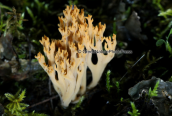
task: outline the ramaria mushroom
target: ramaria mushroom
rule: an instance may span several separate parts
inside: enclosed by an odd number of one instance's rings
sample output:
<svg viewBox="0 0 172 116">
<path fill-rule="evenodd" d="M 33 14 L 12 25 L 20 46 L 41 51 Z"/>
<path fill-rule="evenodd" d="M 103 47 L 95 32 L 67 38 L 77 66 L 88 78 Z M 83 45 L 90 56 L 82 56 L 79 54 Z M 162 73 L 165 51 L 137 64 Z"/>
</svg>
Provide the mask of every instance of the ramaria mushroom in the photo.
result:
<svg viewBox="0 0 172 116">
<path fill-rule="evenodd" d="M 65 17 L 59 17 L 60 24 L 58 24 L 59 28 L 59 32 L 63 35 L 61 40 L 54 40 L 50 43 L 48 37 L 44 36 L 40 42 L 44 48 L 44 52 L 48 60 L 48 64 L 45 63 L 45 57 L 40 53 L 36 56 L 35 56 L 38 60 L 40 64 L 49 76 L 52 82 L 55 89 L 59 95 L 63 106 L 66 107 L 68 106 L 70 102 L 76 103 L 79 101 L 79 97 L 85 93 L 86 89 L 86 74 L 87 66 L 89 67 L 92 73 L 92 81 L 88 88 L 92 88 L 96 86 L 108 62 L 114 57 L 114 52 L 109 52 L 106 56 L 102 53 L 97 53 L 98 61 L 96 65 L 91 62 L 92 53 L 87 53 L 83 52 L 85 49 L 90 50 L 94 49 L 95 50 L 102 50 L 102 43 L 105 39 L 106 43 L 104 47 L 106 51 L 111 51 L 115 50 L 116 44 L 116 35 L 114 34 L 112 38 L 110 37 L 107 38 L 103 37 L 103 34 L 107 25 L 99 23 L 99 27 L 94 27 L 92 23 L 94 19 L 91 19 L 91 15 L 88 15 L 88 17 L 84 17 L 84 12 L 82 8 L 81 12 L 75 5 L 74 8 L 68 6 L 63 12 Z M 86 19 L 89 21 L 87 25 Z M 96 43 L 94 43 L 94 38 L 95 40 Z M 77 51 L 80 50 L 80 52 Z"/>
</svg>

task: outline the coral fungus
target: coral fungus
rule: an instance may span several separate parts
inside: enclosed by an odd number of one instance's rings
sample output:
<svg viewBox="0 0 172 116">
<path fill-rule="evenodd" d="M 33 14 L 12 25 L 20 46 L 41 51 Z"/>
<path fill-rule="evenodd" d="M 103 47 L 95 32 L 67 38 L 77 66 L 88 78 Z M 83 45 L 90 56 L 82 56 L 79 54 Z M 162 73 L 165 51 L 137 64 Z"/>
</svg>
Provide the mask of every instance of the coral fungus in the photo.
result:
<svg viewBox="0 0 172 116">
<path fill-rule="evenodd" d="M 48 37 L 44 36 L 41 41 L 40 41 L 44 48 L 44 52 L 47 57 L 48 61 L 48 66 L 45 62 L 45 57 L 40 53 L 36 56 L 35 56 L 38 60 L 40 64 L 49 76 L 52 82 L 55 89 L 59 95 L 63 106 L 66 107 L 68 106 L 70 102 L 77 103 L 79 98 L 86 90 L 86 72 L 87 66 L 91 70 L 92 74 L 92 81 L 88 87 L 89 89 L 95 87 L 100 79 L 101 76 L 108 62 L 114 57 L 114 52 L 108 52 L 107 56 L 102 53 L 97 53 L 98 61 L 96 65 L 92 63 L 91 56 L 92 58 L 92 53 L 86 53 L 85 50 L 89 51 L 94 50 L 99 51 L 103 51 L 102 41 L 106 41 L 104 47 L 106 51 L 114 51 L 116 46 L 116 37 L 115 33 L 112 37 L 103 37 L 103 34 L 107 25 L 99 23 L 99 25 L 94 27 L 92 23 L 93 21 L 92 16 L 88 14 L 88 17 L 84 17 L 84 11 L 82 8 L 81 12 L 75 5 L 74 8 L 68 6 L 63 12 L 65 17 L 59 17 L 60 24 L 58 24 L 59 28 L 59 32 L 63 35 L 61 40 L 53 40 L 50 42 Z"/>
</svg>

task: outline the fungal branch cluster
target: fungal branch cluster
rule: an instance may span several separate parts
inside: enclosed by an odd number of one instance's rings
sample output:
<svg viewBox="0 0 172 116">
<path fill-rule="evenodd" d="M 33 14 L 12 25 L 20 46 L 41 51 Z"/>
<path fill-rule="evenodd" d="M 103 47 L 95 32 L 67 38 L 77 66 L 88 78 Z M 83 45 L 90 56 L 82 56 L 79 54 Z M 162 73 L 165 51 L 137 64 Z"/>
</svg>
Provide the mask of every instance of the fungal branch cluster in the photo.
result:
<svg viewBox="0 0 172 116">
<path fill-rule="evenodd" d="M 79 102 L 79 97 L 84 94 L 87 88 L 91 89 L 96 86 L 108 62 L 114 57 L 114 53 L 112 52 L 105 55 L 102 53 L 97 53 L 98 61 L 96 65 L 92 63 L 92 53 L 86 53 L 81 51 L 88 50 L 103 50 L 102 42 L 105 41 L 104 47 L 106 51 L 111 50 L 115 50 L 116 44 L 116 37 L 115 33 L 112 37 L 103 37 L 103 34 L 107 25 L 99 23 L 99 25 L 94 27 L 92 23 L 93 21 L 92 16 L 88 14 L 88 17 L 84 17 L 84 11 L 82 8 L 81 12 L 75 5 L 73 9 L 72 6 L 68 6 L 63 12 L 65 17 L 59 17 L 60 24 L 58 24 L 59 28 L 59 32 L 63 35 L 61 40 L 51 40 L 51 43 L 48 37 L 44 36 L 40 42 L 43 46 L 45 55 L 48 60 L 48 64 L 46 64 L 44 56 L 40 52 L 35 56 L 38 60 L 43 69 L 47 72 L 53 84 L 54 88 L 60 96 L 61 102 L 64 107 L 68 106 L 70 102 L 75 103 Z M 92 74 L 92 82 L 86 88 L 86 72 L 87 66 L 91 70 Z"/>
</svg>

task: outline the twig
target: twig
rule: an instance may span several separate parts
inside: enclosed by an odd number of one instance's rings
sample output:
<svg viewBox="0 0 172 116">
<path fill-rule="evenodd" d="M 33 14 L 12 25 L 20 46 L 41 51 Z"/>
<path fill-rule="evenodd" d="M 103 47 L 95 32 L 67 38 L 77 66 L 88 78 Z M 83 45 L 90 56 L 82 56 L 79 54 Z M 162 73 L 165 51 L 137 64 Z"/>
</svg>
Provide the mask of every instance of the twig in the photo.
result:
<svg viewBox="0 0 172 116">
<path fill-rule="evenodd" d="M 30 33 L 29 36 L 26 37 L 27 43 L 28 43 L 29 53 L 29 62 L 28 63 L 30 70 L 29 72 L 33 70 L 32 69 L 31 64 L 32 66 L 31 61 L 31 49 L 30 38 L 29 40 Z"/>
<path fill-rule="evenodd" d="M 1 6 L 0 8 L 0 23 L 1 21 Z"/>
<path fill-rule="evenodd" d="M 25 109 L 27 109 L 31 108 L 44 103 L 50 101 L 48 100 L 54 99 L 58 97 L 58 95 L 57 95 L 55 96 L 54 96 L 43 101 L 30 106 Z"/>
<path fill-rule="evenodd" d="M 1 22 L 1 6 L 0 8 L 0 24 Z M 0 31 L 0 37 L 1 35 L 1 29 Z"/>
<path fill-rule="evenodd" d="M 140 59 L 138 60 L 137 61 L 134 65 L 131 65 L 133 66 L 129 68 L 132 68 L 142 59 L 145 55 L 146 54 L 142 55 Z M 125 77 L 128 72 L 128 70 L 119 81 L 119 82 Z"/>
<path fill-rule="evenodd" d="M 51 97 L 51 81 L 49 77 L 49 83 L 48 81 L 49 89 L 49 94 Z M 51 99 L 50 101 L 52 109 L 53 109 L 53 100 Z"/>
</svg>

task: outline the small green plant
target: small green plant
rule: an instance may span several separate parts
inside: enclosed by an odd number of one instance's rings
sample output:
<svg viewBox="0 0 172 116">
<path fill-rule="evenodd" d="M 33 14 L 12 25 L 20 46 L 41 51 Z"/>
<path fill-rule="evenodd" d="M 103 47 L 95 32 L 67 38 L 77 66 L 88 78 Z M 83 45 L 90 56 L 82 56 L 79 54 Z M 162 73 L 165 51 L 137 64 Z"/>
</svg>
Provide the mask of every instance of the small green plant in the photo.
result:
<svg viewBox="0 0 172 116">
<path fill-rule="evenodd" d="M 157 81 L 155 85 L 153 90 L 152 91 L 150 87 L 149 90 L 149 96 L 148 94 L 149 98 L 150 98 L 154 96 L 157 96 L 158 91 L 157 90 L 157 89 L 159 85 L 159 81 Z"/>
<path fill-rule="evenodd" d="M 7 20 L 4 20 L 5 14 L 3 14 L 1 15 L 2 12 L 1 12 L 0 13 L 1 17 L 0 15 L 0 32 L 5 34 L 3 35 L 6 36 L 6 33 L 10 33 L 14 35 L 17 34 L 19 39 L 21 34 L 21 32 L 17 29 L 23 29 L 22 24 L 23 21 L 27 21 L 27 20 L 22 18 L 24 18 L 24 13 L 20 14 L 22 13 L 16 13 L 16 9 L 13 7 L 12 6 L 11 12 L 6 12 L 7 16 Z M 1 11 L 1 9 L 0 10 Z"/>
<path fill-rule="evenodd" d="M 159 11 L 164 11 L 164 10 L 161 4 L 161 0 L 154 0 L 151 2 L 161 10 Z"/>
<path fill-rule="evenodd" d="M 170 77 L 169 81 L 172 82 L 172 75 L 171 78 Z"/>
<path fill-rule="evenodd" d="M 72 109 L 73 110 L 77 110 L 75 109 L 79 108 L 85 97 L 83 96 L 82 96 L 79 101 Z"/>
<path fill-rule="evenodd" d="M 11 8 L 7 6 L 2 4 L 1 2 L 0 4 L 0 8 L 6 9 L 7 10 L 11 10 Z"/>
<path fill-rule="evenodd" d="M 170 58 L 172 54 L 172 49 L 170 43 L 168 41 L 169 38 L 172 33 L 172 27 L 170 31 L 170 32 L 168 36 L 167 38 L 166 36 L 166 41 L 162 39 L 160 39 L 156 42 L 156 46 L 160 46 L 164 43 L 166 47 L 166 49 L 170 54 Z"/>
<path fill-rule="evenodd" d="M 42 114 L 34 113 L 34 111 L 31 113 L 27 113 L 27 111 L 22 111 L 24 110 L 30 105 L 24 104 L 26 103 L 21 103 L 26 96 L 25 97 L 26 90 L 23 90 L 20 95 L 20 91 L 22 90 L 20 90 L 14 95 L 9 93 L 5 93 L 6 98 L 11 102 L 9 103 L 5 106 L 5 111 L 4 116 L 47 116 L 46 114 Z"/>
<path fill-rule="evenodd" d="M 117 34 L 116 23 L 116 17 L 114 17 L 114 18 L 113 22 L 114 20 L 113 25 L 113 34 L 112 33 L 111 36 L 112 37 L 114 33 L 115 34 Z"/>
<path fill-rule="evenodd" d="M 121 91 L 120 90 L 119 83 L 117 80 L 115 84 L 117 88 L 117 92 Z"/>
<path fill-rule="evenodd" d="M 120 102 L 123 102 L 123 97 L 121 97 Z"/>
<path fill-rule="evenodd" d="M 132 112 L 128 111 L 128 115 L 129 114 L 132 116 L 139 116 L 141 114 L 137 112 L 139 111 L 137 110 L 134 103 L 132 102 L 130 102 L 131 106 L 133 111 Z"/>
<path fill-rule="evenodd" d="M 109 69 L 106 74 L 106 87 L 108 92 L 110 92 L 110 88 L 114 86 L 110 85 L 110 75 L 111 71 Z"/>
<path fill-rule="evenodd" d="M 163 17 L 167 16 L 165 17 L 169 16 L 172 16 L 172 9 L 167 9 L 166 11 L 162 12 L 159 13 L 158 16 L 165 16 Z"/>
<path fill-rule="evenodd" d="M 31 4 L 31 8 L 30 9 L 27 5 L 26 10 L 28 14 L 29 14 L 32 19 L 33 23 L 33 25 L 38 25 L 38 22 L 42 22 L 42 21 L 39 17 L 41 13 L 41 11 L 48 12 L 50 12 L 48 10 L 49 4 L 44 3 L 46 2 L 41 2 L 38 0 L 33 0 L 35 1 Z M 37 16 L 35 12 L 33 14 L 33 11 L 31 9 L 35 7 L 37 10 Z"/>
<path fill-rule="evenodd" d="M 68 1 L 69 5 L 77 5 L 78 4 L 78 0 L 70 0 Z"/>
<path fill-rule="evenodd" d="M 82 96 L 79 101 L 72 109 L 72 115 L 75 116 L 76 110 L 76 109 L 80 107 L 85 97 L 83 96 Z"/>
<path fill-rule="evenodd" d="M 38 13 L 39 15 L 42 9 L 49 11 L 48 10 L 48 8 L 49 4 L 44 3 L 46 2 L 41 2 L 38 0 L 34 0 L 38 7 Z"/>
</svg>

